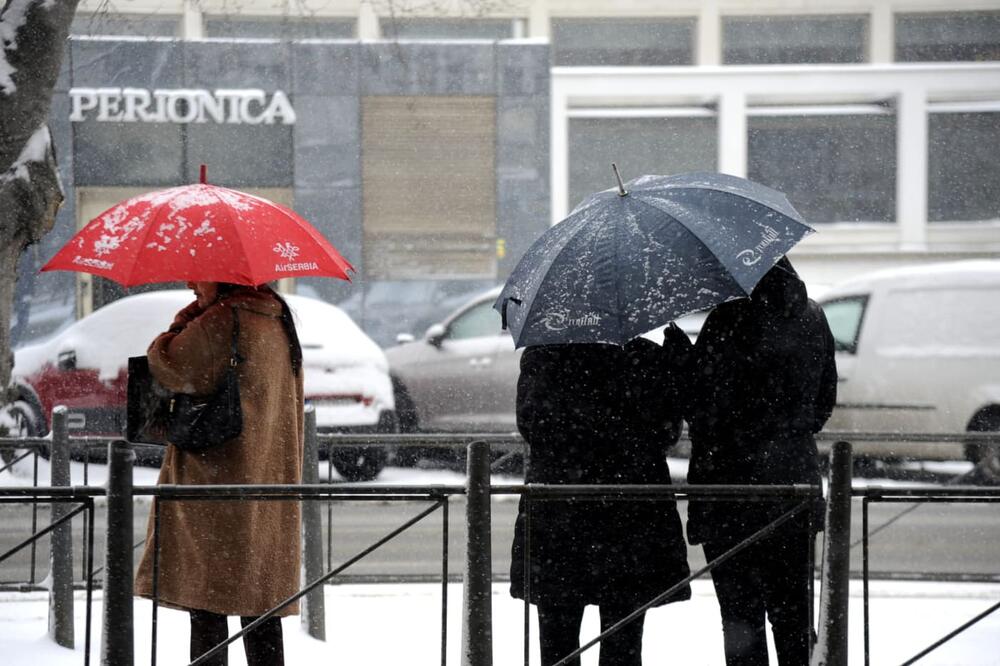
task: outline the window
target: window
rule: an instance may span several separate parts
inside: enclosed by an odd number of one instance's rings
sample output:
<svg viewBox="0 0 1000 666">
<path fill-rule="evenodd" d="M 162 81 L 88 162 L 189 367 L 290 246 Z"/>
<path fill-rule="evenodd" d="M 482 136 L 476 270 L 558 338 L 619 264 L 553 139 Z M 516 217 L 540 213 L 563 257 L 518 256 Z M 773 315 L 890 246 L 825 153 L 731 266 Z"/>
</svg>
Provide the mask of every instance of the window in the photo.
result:
<svg viewBox="0 0 1000 666">
<path fill-rule="evenodd" d="M 106 36 L 179 37 L 181 29 L 180 16 L 147 14 L 145 15 L 112 13 L 103 9 L 91 13 L 80 11 L 71 23 L 70 34 L 76 36 Z"/>
<path fill-rule="evenodd" d="M 895 219 L 896 122 L 894 115 L 866 107 L 824 107 L 800 110 L 788 107 L 769 109 L 753 109 L 748 120 L 748 177 L 783 192 L 809 223 L 849 222 L 889 222 Z"/>
<path fill-rule="evenodd" d="M 928 113 L 928 218 L 930 222 L 994 220 L 1000 218 L 1000 162 L 997 158 L 997 148 L 1000 144 L 1000 112 L 964 113 L 932 113 Z"/>
<path fill-rule="evenodd" d="M 311 39 L 353 39 L 355 35 L 356 18 L 282 17 L 211 16 L 205 18 L 205 36 L 219 38 L 268 38 L 288 40 Z"/>
<path fill-rule="evenodd" d="M 723 19 L 723 64 L 785 64 L 808 63 L 861 63 L 867 61 L 868 21 L 867 16 L 756 16 L 752 17 L 727 17 Z"/>
<path fill-rule="evenodd" d="M 833 335 L 836 350 L 848 352 L 852 354 L 856 353 L 859 334 L 867 303 L 867 296 L 856 296 L 830 301 L 821 305 Z"/>
<path fill-rule="evenodd" d="M 905 62 L 922 61 L 977 61 L 1000 60 L 1000 11 L 981 11 L 980 12 L 901 14 L 895 16 L 895 56 L 897 61 Z"/>
<path fill-rule="evenodd" d="M 717 138 L 715 117 L 707 112 L 704 117 L 571 117 L 569 128 L 569 207 L 574 207 L 590 194 L 616 186 L 610 163 L 616 162 L 625 180 L 648 174 L 667 175 L 686 171 L 715 170 Z"/>
<path fill-rule="evenodd" d="M 893 289 L 886 294 L 885 316 L 879 315 L 880 329 L 885 324 L 882 339 L 887 342 L 877 350 L 880 354 L 891 356 L 902 352 L 908 355 L 932 353 L 936 355 L 971 361 L 976 358 L 995 358 L 996 341 L 1000 339 L 1000 310 L 994 305 L 1000 302 L 1000 289 L 990 284 L 970 285 L 961 288 L 950 287 L 915 289 Z"/>
<path fill-rule="evenodd" d="M 492 307 L 493 301 L 486 301 L 470 308 L 452 321 L 448 328 L 448 339 L 464 339 L 468 338 L 501 335 L 501 321 L 499 313 Z"/>
<path fill-rule="evenodd" d="M 495 98 L 487 96 L 371 96 L 362 98 L 362 149 L 363 215 L 366 279 L 455 278 L 496 277 L 496 194 L 495 161 L 496 123 Z"/>
<path fill-rule="evenodd" d="M 438 40 L 459 39 L 485 39 L 492 40 L 509 39 L 515 36 L 516 19 L 446 19 L 424 18 L 395 18 L 381 18 L 380 27 L 383 36 L 390 39 Z"/>
<path fill-rule="evenodd" d="M 655 66 L 692 65 L 694 60 L 694 38 L 696 18 L 663 19 L 552 19 L 551 29 L 554 64 L 558 66 Z"/>
</svg>

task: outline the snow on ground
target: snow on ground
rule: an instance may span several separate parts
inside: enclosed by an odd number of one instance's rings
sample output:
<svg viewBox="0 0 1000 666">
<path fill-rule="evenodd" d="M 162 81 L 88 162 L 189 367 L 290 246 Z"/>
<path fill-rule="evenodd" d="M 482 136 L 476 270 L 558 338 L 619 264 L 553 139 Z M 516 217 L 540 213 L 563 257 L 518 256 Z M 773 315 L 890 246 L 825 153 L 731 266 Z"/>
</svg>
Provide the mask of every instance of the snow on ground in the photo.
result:
<svg viewBox="0 0 1000 666">
<path fill-rule="evenodd" d="M 433 584 L 327 586 L 326 591 L 326 643 L 314 640 L 301 629 L 299 617 L 284 618 L 287 664 L 440 664 L 441 587 Z M 995 603 L 1000 593 L 1000 584 L 873 582 L 871 586 L 871 664 L 899 664 Z M 652 610 L 646 619 L 644 643 L 644 662 L 695 665 L 724 664 L 717 606 L 709 581 L 695 581 L 692 600 Z M 47 607 L 44 594 L 0 594 L 0 647 L 5 663 L 41 666 L 75 666 L 83 663 L 84 596 L 79 592 L 76 605 L 76 650 L 60 648 L 46 638 Z M 1000 664 L 1000 613 L 995 613 L 921 660 L 921 666 Z M 504 585 L 496 584 L 493 595 L 494 663 L 523 664 L 523 604 L 510 598 Z M 167 666 L 186 663 L 189 633 L 186 613 L 160 608 L 157 663 Z M 460 664 L 462 591 L 459 584 L 451 584 L 448 593 L 448 664 Z M 852 582 L 850 618 L 850 664 L 864 663 L 861 586 Z M 150 664 L 151 604 L 143 599 L 135 603 L 136 665 Z M 91 663 L 99 663 L 101 602 L 99 594 L 95 595 Z M 596 635 L 598 624 L 596 609 L 588 608 L 582 632 L 585 642 Z M 238 641 L 230 647 L 230 665 L 245 665 L 242 646 Z M 531 663 L 537 665 L 536 622 L 531 616 Z M 583 666 L 597 665 L 597 652 L 595 647 L 584 655 Z M 238 626 L 235 619 L 231 621 L 231 632 Z"/>
<path fill-rule="evenodd" d="M 327 642 L 314 641 L 301 630 L 298 617 L 284 619 L 288 664 L 335 663 L 352 664 L 440 664 L 441 587 L 433 584 L 327 586 Z M 946 583 L 872 581 L 871 586 L 871 664 L 901 663 L 992 605 L 1000 598 L 1000 584 Z M 647 663 L 724 664 L 717 605 L 709 580 L 694 581 L 692 600 L 659 608 L 648 613 L 643 652 Z M 77 650 L 61 649 L 46 638 L 47 596 L 43 593 L 1 593 L 0 598 L 0 650 L 5 663 L 56 666 L 83 663 L 84 593 L 77 594 L 76 612 Z M 921 660 L 919 664 L 975 666 L 1000 663 L 1000 612 L 995 613 Z M 494 659 L 497 664 L 523 664 L 523 605 L 509 597 L 505 584 L 494 585 L 493 607 Z M 161 608 L 159 613 L 158 664 L 186 664 L 188 629 L 186 614 Z M 448 485 L 465 483 L 462 471 L 387 467 L 373 483 L 391 485 Z M 462 586 L 449 585 L 448 664 L 460 663 Z M 863 611 L 860 582 L 851 581 L 850 663 L 863 663 Z M 135 603 L 137 664 L 149 664 L 151 603 L 140 599 Z M 28 459 L 0 475 L 0 486 L 32 485 L 32 461 Z M 95 594 L 91 663 L 99 663 L 101 596 Z M 106 465 L 92 463 L 86 471 L 86 482 L 94 486 L 106 483 Z M 134 485 L 154 485 L 158 469 L 136 466 Z M 584 641 L 597 634 L 598 620 L 595 608 L 584 617 Z M 674 480 L 682 481 L 687 471 L 686 459 L 670 459 Z M 72 484 L 84 484 L 84 464 L 72 462 Z M 230 652 L 233 666 L 245 664 L 241 644 L 235 643 Z M 494 475 L 493 484 L 519 484 L 520 477 Z M 49 478 L 48 461 L 38 459 L 40 485 Z M 536 623 L 532 614 L 532 664 L 537 664 Z M 856 484 L 898 485 L 886 479 L 856 480 Z M 584 666 L 597 664 L 597 651 L 591 650 L 583 657 Z M 320 461 L 320 478 L 326 478 L 327 462 Z M 966 470 L 957 468 L 939 471 L 960 473 Z M 334 471 L 333 481 L 342 481 Z"/>
</svg>

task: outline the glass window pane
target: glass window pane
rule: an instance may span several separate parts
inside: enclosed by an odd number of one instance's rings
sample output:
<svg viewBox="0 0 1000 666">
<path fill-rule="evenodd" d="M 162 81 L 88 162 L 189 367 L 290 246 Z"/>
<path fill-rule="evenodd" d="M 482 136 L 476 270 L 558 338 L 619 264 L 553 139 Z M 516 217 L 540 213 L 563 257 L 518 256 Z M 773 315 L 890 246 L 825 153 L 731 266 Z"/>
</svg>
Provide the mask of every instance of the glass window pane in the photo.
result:
<svg viewBox="0 0 1000 666">
<path fill-rule="evenodd" d="M 288 40 L 311 39 L 354 39 L 356 20 L 352 18 L 251 17 L 217 16 L 205 18 L 205 33 L 206 37 L 225 38 L 267 38 Z"/>
<path fill-rule="evenodd" d="M 572 118 L 569 127 L 569 162 L 570 166 L 569 205 L 573 207 L 589 194 L 617 186 L 611 167 L 611 162 L 616 162 L 625 180 L 648 174 L 666 175 L 689 171 L 715 170 L 717 150 L 716 121 L 714 117 L 674 118 Z"/>
<path fill-rule="evenodd" d="M 208 165 L 209 181 L 215 184 L 236 188 L 257 187 L 290 187 L 293 182 L 292 126 L 280 124 L 268 125 L 197 124 L 193 123 L 186 126 L 186 156 L 188 180 L 197 177 L 200 164 Z"/>
<path fill-rule="evenodd" d="M 183 125 L 170 123 L 135 123 L 90 121 L 74 123 L 74 177 L 76 186 L 173 186 L 183 181 Z"/>
<path fill-rule="evenodd" d="M 965 221 L 994 220 L 1000 218 L 1000 162 L 997 158 L 997 148 L 1000 144 L 1000 112 L 980 113 L 930 113 L 928 120 L 929 144 L 928 151 L 928 220 L 933 221 Z"/>
<path fill-rule="evenodd" d="M 694 38 L 696 18 L 663 19 L 553 19 L 551 23 L 551 36 L 555 66 L 620 66 L 641 65 L 648 66 L 691 65 L 694 59 Z"/>
<path fill-rule="evenodd" d="M 858 115 L 758 116 L 748 118 L 748 177 L 784 192 L 795 207 L 811 223 L 841 222 L 845 221 L 888 222 L 895 220 L 896 121 L 893 115 Z"/>
<path fill-rule="evenodd" d="M 70 34 L 76 36 L 145 36 L 176 37 L 180 36 L 181 21 L 178 15 L 128 14 L 112 13 L 107 11 L 84 12 L 80 11 L 71 23 Z"/>
<path fill-rule="evenodd" d="M 901 62 L 922 61 L 977 61 L 1000 60 L 1000 11 L 979 11 L 981 12 L 906 14 L 900 14 L 895 17 L 896 60 Z"/>
<path fill-rule="evenodd" d="M 724 17 L 723 22 L 723 63 L 728 64 L 856 63 L 867 62 L 868 16 L 756 16 L 752 17 Z"/>
<path fill-rule="evenodd" d="M 448 332 L 448 339 L 464 339 L 468 338 L 499 335 L 501 331 L 501 319 L 499 314 L 492 306 L 492 302 L 485 302 L 470 309 L 451 322 Z"/>
<path fill-rule="evenodd" d="M 858 336 L 862 319 L 867 301 L 867 297 L 858 297 L 835 300 L 821 305 L 835 341 L 836 351 L 856 352 Z"/>
<path fill-rule="evenodd" d="M 510 19 L 445 19 L 423 18 L 384 18 L 379 22 L 382 35 L 390 39 L 417 39 L 436 40 L 459 39 L 483 39 L 496 40 L 513 38 L 514 20 Z"/>
</svg>

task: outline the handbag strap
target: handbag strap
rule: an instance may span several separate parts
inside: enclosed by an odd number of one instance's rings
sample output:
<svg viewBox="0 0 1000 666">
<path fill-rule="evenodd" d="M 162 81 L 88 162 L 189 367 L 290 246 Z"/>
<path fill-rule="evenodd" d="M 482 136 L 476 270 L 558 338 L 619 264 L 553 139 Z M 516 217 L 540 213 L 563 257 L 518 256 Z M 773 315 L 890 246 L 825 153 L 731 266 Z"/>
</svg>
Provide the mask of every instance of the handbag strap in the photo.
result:
<svg viewBox="0 0 1000 666">
<path fill-rule="evenodd" d="M 240 329 L 237 307 L 233 306 L 231 308 L 233 315 L 233 326 L 231 344 L 230 367 L 234 368 L 245 359 L 238 352 L 237 346 Z"/>
</svg>

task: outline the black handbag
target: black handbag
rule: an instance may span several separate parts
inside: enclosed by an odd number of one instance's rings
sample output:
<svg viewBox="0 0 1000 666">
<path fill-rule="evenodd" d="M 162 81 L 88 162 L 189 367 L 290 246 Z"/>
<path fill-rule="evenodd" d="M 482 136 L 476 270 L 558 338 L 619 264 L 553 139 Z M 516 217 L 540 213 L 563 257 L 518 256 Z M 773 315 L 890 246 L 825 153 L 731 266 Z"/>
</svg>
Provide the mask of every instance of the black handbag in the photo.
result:
<svg viewBox="0 0 1000 666">
<path fill-rule="evenodd" d="M 174 393 L 168 400 L 166 410 L 166 441 L 185 451 L 201 451 L 223 443 L 236 437 L 242 432 L 243 422 L 240 400 L 237 366 L 244 359 L 238 354 L 239 320 L 236 308 L 232 308 L 233 316 L 233 329 L 229 362 L 223 378 L 213 394 L 209 396 L 199 396 L 183 393 Z"/>
</svg>

